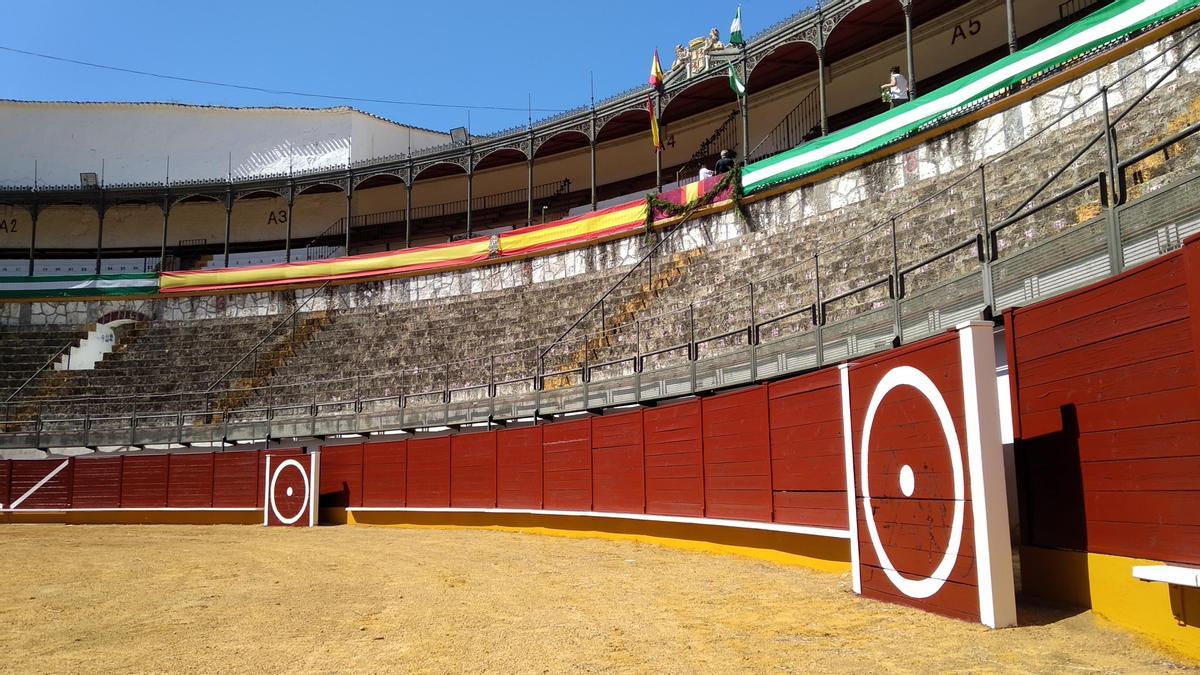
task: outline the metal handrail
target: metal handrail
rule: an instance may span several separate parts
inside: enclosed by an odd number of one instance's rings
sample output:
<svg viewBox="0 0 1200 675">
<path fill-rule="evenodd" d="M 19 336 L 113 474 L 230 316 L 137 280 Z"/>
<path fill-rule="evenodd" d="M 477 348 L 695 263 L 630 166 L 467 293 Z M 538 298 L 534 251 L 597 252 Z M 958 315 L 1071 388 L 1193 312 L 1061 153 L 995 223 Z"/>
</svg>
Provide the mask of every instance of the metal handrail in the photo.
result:
<svg viewBox="0 0 1200 675">
<path fill-rule="evenodd" d="M 764 135 L 762 139 L 750 151 L 745 154 L 747 161 L 757 161 L 766 157 L 794 147 L 798 147 L 806 142 L 803 136 L 815 125 L 809 124 L 808 130 L 804 129 L 806 120 L 810 121 L 813 106 L 817 106 L 817 118 L 815 126 L 821 126 L 818 95 L 820 87 L 813 87 L 793 109 L 786 114 L 776 126 Z M 782 144 L 785 148 L 761 156 L 756 153 L 767 141 L 783 135 Z M 796 131 L 797 137 L 793 138 L 792 131 Z"/>
<path fill-rule="evenodd" d="M 13 401 L 17 394 L 20 392 L 31 382 L 47 368 L 51 366 L 62 354 L 70 348 L 74 347 L 74 341 L 65 344 L 61 347 L 41 366 L 32 374 L 15 390 L 5 399 L 4 403 L 7 404 Z M 69 366 L 69 355 L 68 357 L 68 368 Z"/>
<path fill-rule="evenodd" d="M 205 394 L 211 393 L 214 387 L 219 383 L 223 381 L 248 358 L 252 356 L 257 356 L 258 349 L 283 326 L 290 322 L 312 299 L 324 291 L 331 282 L 326 281 L 312 293 L 306 297 L 304 301 L 295 307 L 291 313 L 277 324 L 247 352 L 245 353 L 218 378 L 211 383 L 205 390 Z"/>
</svg>

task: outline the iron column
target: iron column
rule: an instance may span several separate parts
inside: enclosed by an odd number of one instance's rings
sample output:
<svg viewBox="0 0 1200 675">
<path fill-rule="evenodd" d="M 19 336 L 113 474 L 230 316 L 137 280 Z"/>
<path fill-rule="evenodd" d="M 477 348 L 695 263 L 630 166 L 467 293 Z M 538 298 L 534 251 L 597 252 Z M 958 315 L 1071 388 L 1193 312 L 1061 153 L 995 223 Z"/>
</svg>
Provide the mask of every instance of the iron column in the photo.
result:
<svg viewBox="0 0 1200 675">
<path fill-rule="evenodd" d="M 346 204 L 345 226 L 344 239 L 344 255 L 350 255 L 351 228 L 352 224 L 353 205 L 353 176 L 349 175 L 347 179 Z"/>
<path fill-rule="evenodd" d="M 224 235 L 224 244 L 223 267 L 229 268 L 231 229 L 231 216 L 233 205 L 233 193 L 231 187 L 227 189 L 225 202 L 226 214 L 226 219 Z"/>
<path fill-rule="evenodd" d="M 99 205 L 98 210 L 99 221 L 98 232 L 96 247 L 95 266 L 95 274 L 100 275 L 102 267 L 102 247 L 104 223 L 107 207 L 107 205 L 104 200 L 103 191 Z"/>
<path fill-rule="evenodd" d="M 292 229 L 293 208 L 295 193 L 293 184 L 289 184 L 286 197 L 287 205 L 287 217 L 285 237 L 285 263 L 291 263 L 291 247 Z"/>
<path fill-rule="evenodd" d="M 1013 53 L 1018 50 L 1017 31 L 1015 17 L 1014 0 L 1006 0 L 1006 7 L 1007 21 L 1009 54 Z"/>
<path fill-rule="evenodd" d="M 912 1 L 908 0 L 903 3 L 903 9 L 905 21 L 905 34 L 907 57 L 907 65 L 909 80 L 909 101 L 916 97 L 917 87 L 916 88 L 917 77 L 915 71 L 913 51 L 912 20 Z"/>
<path fill-rule="evenodd" d="M 30 210 L 31 220 L 31 236 L 29 248 L 29 267 L 28 272 L 29 276 L 34 276 L 35 254 L 37 225 L 40 209 L 39 203 L 35 202 L 31 206 Z"/>
</svg>

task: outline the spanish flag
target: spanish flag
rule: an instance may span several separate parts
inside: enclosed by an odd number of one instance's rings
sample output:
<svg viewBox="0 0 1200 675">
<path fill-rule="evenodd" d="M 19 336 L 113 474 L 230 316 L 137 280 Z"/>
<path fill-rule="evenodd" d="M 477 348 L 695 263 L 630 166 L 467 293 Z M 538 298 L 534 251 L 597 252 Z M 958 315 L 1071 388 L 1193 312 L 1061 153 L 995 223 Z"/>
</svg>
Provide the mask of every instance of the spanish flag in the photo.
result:
<svg viewBox="0 0 1200 675">
<path fill-rule="evenodd" d="M 661 139 L 658 121 L 656 116 L 654 103 L 650 93 L 648 91 L 647 96 L 648 109 L 650 120 L 650 126 L 653 144 L 656 150 L 661 152 L 664 148 Z"/>
<path fill-rule="evenodd" d="M 649 80 L 649 84 L 655 88 L 660 88 L 663 84 L 664 80 L 664 76 L 657 49 L 655 49 L 653 57 Z"/>
</svg>

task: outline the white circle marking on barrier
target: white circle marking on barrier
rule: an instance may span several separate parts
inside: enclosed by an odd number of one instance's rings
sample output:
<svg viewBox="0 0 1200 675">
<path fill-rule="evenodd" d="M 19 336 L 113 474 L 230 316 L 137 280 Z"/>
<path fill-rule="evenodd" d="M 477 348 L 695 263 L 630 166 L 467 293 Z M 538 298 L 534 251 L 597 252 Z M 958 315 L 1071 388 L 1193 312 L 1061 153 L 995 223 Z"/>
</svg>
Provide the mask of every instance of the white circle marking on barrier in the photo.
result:
<svg viewBox="0 0 1200 675">
<path fill-rule="evenodd" d="M 302 464 L 294 459 L 287 459 L 279 464 L 272 474 L 269 493 L 271 510 L 279 521 L 285 525 L 290 525 L 298 521 L 304 513 L 307 506 L 309 487 L 309 478 Z M 293 466 L 301 473 L 304 490 L 304 499 L 298 512 L 290 518 L 285 518 L 280 513 L 275 498 L 275 488 L 277 480 L 282 470 L 289 466 Z M 287 494 L 292 497 L 292 489 L 289 485 Z"/>
<path fill-rule="evenodd" d="M 910 597 L 920 599 L 931 597 L 943 586 L 954 566 L 963 536 L 965 504 L 965 483 L 960 444 L 949 409 L 937 386 L 921 370 L 908 366 L 899 366 L 889 371 L 879 382 L 871 398 L 864 421 L 860 453 L 864 516 L 871 541 L 885 574 L 898 590 Z M 910 386 L 922 394 L 934 408 L 948 445 L 954 482 L 954 509 L 950 536 L 945 554 L 930 577 L 916 580 L 903 577 L 893 566 L 883 546 L 871 507 L 871 496 L 868 471 L 870 439 L 875 416 L 885 396 L 898 386 Z M 904 490 L 904 473 L 902 468 L 901 489 Z"/>
<path fill-rule="evenodd" d="M 294 495 L 294 490 L 292 486 L 288 486 L 285 491 L 286 496 L 290 497 Z"/>
</svg>

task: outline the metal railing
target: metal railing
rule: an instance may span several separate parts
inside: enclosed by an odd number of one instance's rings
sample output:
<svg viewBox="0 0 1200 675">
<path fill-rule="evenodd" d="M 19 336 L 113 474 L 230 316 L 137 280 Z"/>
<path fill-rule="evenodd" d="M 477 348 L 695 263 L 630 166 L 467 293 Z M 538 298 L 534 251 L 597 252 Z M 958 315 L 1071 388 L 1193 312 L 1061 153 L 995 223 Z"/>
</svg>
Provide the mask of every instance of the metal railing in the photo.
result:
<svg viewBox="0 0 1200 675">
<path fill-rule="evenodd" d="M 528 199 L 538 202 L 553 199 L 570 191 L 570 178 L 533 186 L 532 197 L 527 197 L 530 191 L 526 189 L 517 189 L 491 195 L 487 195 L 471 198 L 472 211 L 504 207 L 523 203 Z M 345 251 L 347 218 L 343 216 L 337 219 L 304 245 L 307 253 L 306 260 L 319 260 L 350 253 Z M 398 209 L 351 216 L 350 222 L 353 229 L 406 222 L 406 210 Z M 466 199 L 419 207 L 411 209 L 411 219 L 416 220 L 466 213 Z"/>
<path fill-rule="evenodd" d="M 820 135 L 821 123 L 820 102 L 818 88 L 813 87 L 793 109 L 746 154 L 747 162 L 755 162 L 796 147 Z"/>
<path fill-rule="evenodd" d="M 1200 172 L 1161 164 L 1152 189 L 1141 174 L 1151 158 L 1174 153 L 1200 133 L 1198 121 L 1121 157 L 1119 127 L 1196 56 L 1198 43 L 1134 96 L 1112 94 L 1136 73 L 1177 52 L 1166 50 L 1053 117 L 1020 142 L 978 166 L 964 168 L 940 189 L 888 214 L 856 236 L 821 249 L 768 276 L 719 287 L 707 296 L 689 295 L 684 302 L 618 319 L 613 292 L 644 269 L 649 290 L 655 289 L 654 256 L 684 223 L 668 231 L 548 347 L 538 346 L 405 370 L 222 390 L 255 405 L 213 411 L 211 401 L 226 374 L 207 391 L 208 403 L 187 407 L 196 391 L 152 396 L 21 399 L 22 407 L 40 409 L 36 415 L 4 421 L 0 447 L 218 442 L 269 437 L 317 436 L 480 423 L 609 407 L 719 389 L 813 369 L 929 337 L 964 321 L 1044 299 L 1105 277 L 1179 247 L 1185 237 L 1200 230 Z M 1027 191 L 996 190 L 997 173 L 1022 167 L 1039 139 L 1068 160 Z M 951 224 L 937 237 L 929 235 L 939 218 Z M 42 415 L 54 408 L 85 414 Z M 1123 102 L 1117 115 L 1110 107 L 1116 97 Z M 102 404 L 103 416 L 90 414 Z"/>
<path fill-rule="evenodd" d="M 688 161 L 677 170 L 675 178 L 677 183 L 683 180 L 685 176 L 695 176 L 705 160 L 717 154 L 720 150 L 735 147 L 737 143 L 734 123 L 740 113 L 734 109 L 723 121 L 699 146 Z"/>
<path fill-rule="evenodd" d="M 62 346 L 51 356 L 36 370 L 31 374 L 15 389 L 7 396 L 4 402 L 6 419 L 12 419 L 12 413 L 11 408 L 14 401 L 22 391 L 48 368 L 60 359 L 65 352 L 67 354 L 66 369 L 70 368 L 71 360 L 70 349 L 75 346 L 77 341 L 73 340 Z M 4 428 L 1 424 L 0 428 Z"/>
</svg>

